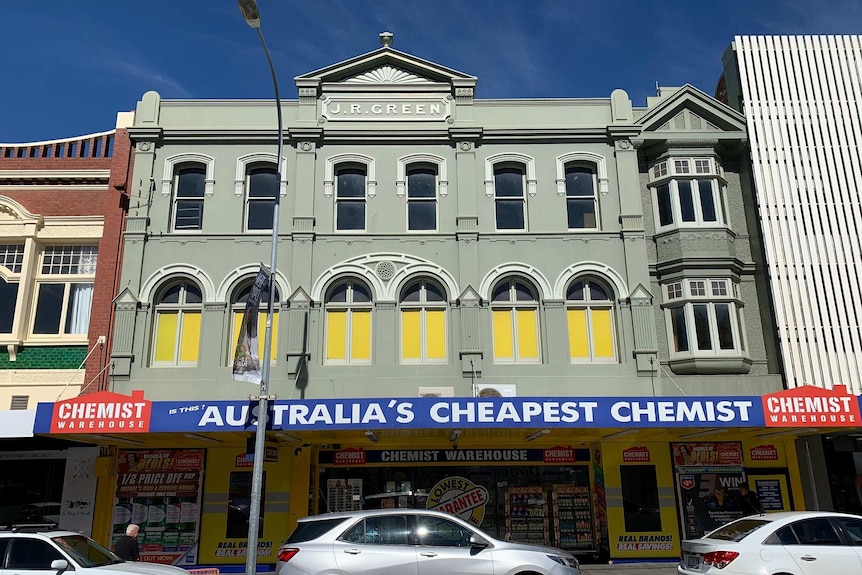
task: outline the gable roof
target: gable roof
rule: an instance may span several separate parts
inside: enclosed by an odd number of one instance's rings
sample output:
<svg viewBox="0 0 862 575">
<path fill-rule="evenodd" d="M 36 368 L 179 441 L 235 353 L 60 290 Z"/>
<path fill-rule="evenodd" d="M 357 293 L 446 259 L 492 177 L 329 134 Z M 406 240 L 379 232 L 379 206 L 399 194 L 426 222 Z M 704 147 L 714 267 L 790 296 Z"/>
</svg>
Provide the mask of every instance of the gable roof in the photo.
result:
<svg viewBox="0 0 862 575">
<path fill-rule="evenodd" d="M 689 84 L 687 84 L 660 102 L 638 119 L 636 123 L 642 127 L 644 132 L 655 132 L 684 110 L 692 112 L 721 131 L 736 132 L 742 132 L 746 131 L 745 117 L 735 110 Z"/>
</svg>

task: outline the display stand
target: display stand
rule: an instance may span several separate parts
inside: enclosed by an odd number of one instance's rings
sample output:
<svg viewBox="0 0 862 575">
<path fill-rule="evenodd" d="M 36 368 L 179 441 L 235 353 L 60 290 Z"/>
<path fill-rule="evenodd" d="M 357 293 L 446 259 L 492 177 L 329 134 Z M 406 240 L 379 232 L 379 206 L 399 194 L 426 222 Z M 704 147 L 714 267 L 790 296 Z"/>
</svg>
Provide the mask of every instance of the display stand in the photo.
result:
<svg viewBox="0 0 862 575">
<path fill-rule="evenodd" d="M 514 541 L 542 545 L 549 545 L 549 524 L 547 510 L 547 501 L 542 487 L 514 487 L 506 489 L 505 504 L 505 516 L 507 537 Z"/>
<path fill-rule="evenodd" d="M 576 552 L 591 552 L 596 550 L 593 525 L 590 493 L 588 487 L 564 486 L 555 486 L 552 493 L 555 512 L 554 519 L 554 528 L 556 544 L 559 548 Z"/>
</svg>

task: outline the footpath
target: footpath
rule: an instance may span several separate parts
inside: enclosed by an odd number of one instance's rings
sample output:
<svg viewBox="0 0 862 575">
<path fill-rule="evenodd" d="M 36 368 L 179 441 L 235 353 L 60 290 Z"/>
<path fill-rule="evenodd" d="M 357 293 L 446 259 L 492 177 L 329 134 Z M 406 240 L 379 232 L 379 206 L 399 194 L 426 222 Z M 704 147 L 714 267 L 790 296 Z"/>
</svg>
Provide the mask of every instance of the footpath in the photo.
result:
<svg viewBox="0 0 862 575">
<path fill-rule="evenodd" d="M 631 563 L 609 564 L 599 564 L 581 565 L 581 573 L 584 575 L 677 575 L 677 562 L 662 562 L 660 563 Z"/>
</svg>

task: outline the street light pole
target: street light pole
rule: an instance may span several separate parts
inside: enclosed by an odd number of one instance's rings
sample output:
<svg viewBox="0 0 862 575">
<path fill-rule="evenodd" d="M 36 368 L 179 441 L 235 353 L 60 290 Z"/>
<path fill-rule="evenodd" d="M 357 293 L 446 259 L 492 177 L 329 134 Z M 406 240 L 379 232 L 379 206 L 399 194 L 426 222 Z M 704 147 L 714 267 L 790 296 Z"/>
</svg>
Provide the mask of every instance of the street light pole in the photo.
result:
<svg viewBox="0 0 862 575">
<path fill-rule="evenodd" d="M 271 255 L 267 314 L 263 355 L 261 359 L 261 380 L 258 399 L 258 419 L 255 435 L 255 450 L 252 473 L 252 487 L 249 505 L 249 525 L 246 555 L 246 575 L 256 575 L 257 561 L 258 533 L 260 520 L 263 474 L 263 465 L 265 457 L 265 438 L 267 422 L 268 382 L 269 384 L 272 341 L 273 319 L 275 304 L 275 278 L 277 265 L 280 189 L 283 149 L 283 126 L 282 109 L 276 72 L 261 29 L 259 10 L 255 0 L 238 0 L 238 6 L 247 24 L 256 30 L 262 46 L 271 72 L 277 109 L 277 134 L 276 183 L 273 208 L 272 225 Z"/>
</svg>

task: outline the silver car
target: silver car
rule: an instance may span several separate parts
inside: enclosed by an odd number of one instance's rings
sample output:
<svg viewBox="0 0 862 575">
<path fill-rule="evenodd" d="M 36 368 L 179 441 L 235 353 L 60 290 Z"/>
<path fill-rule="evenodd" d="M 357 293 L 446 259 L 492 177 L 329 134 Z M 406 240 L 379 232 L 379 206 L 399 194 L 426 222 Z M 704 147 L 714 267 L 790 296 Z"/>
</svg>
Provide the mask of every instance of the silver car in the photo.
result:
<svg viewBox="0 0 862 575">
<path fill-rule="evenodd" d="M 497 540 L 459 518 L 440 512 L 428 510 L 388 509 L 324 514 L 300 519 L 297 527 L 278 551 L 277 575 L 340 575 L 516 575 L 528 573 L 542 575 L 580 575 L 578 560 L 570 553 L 560 549 Z"/>
</svg>

